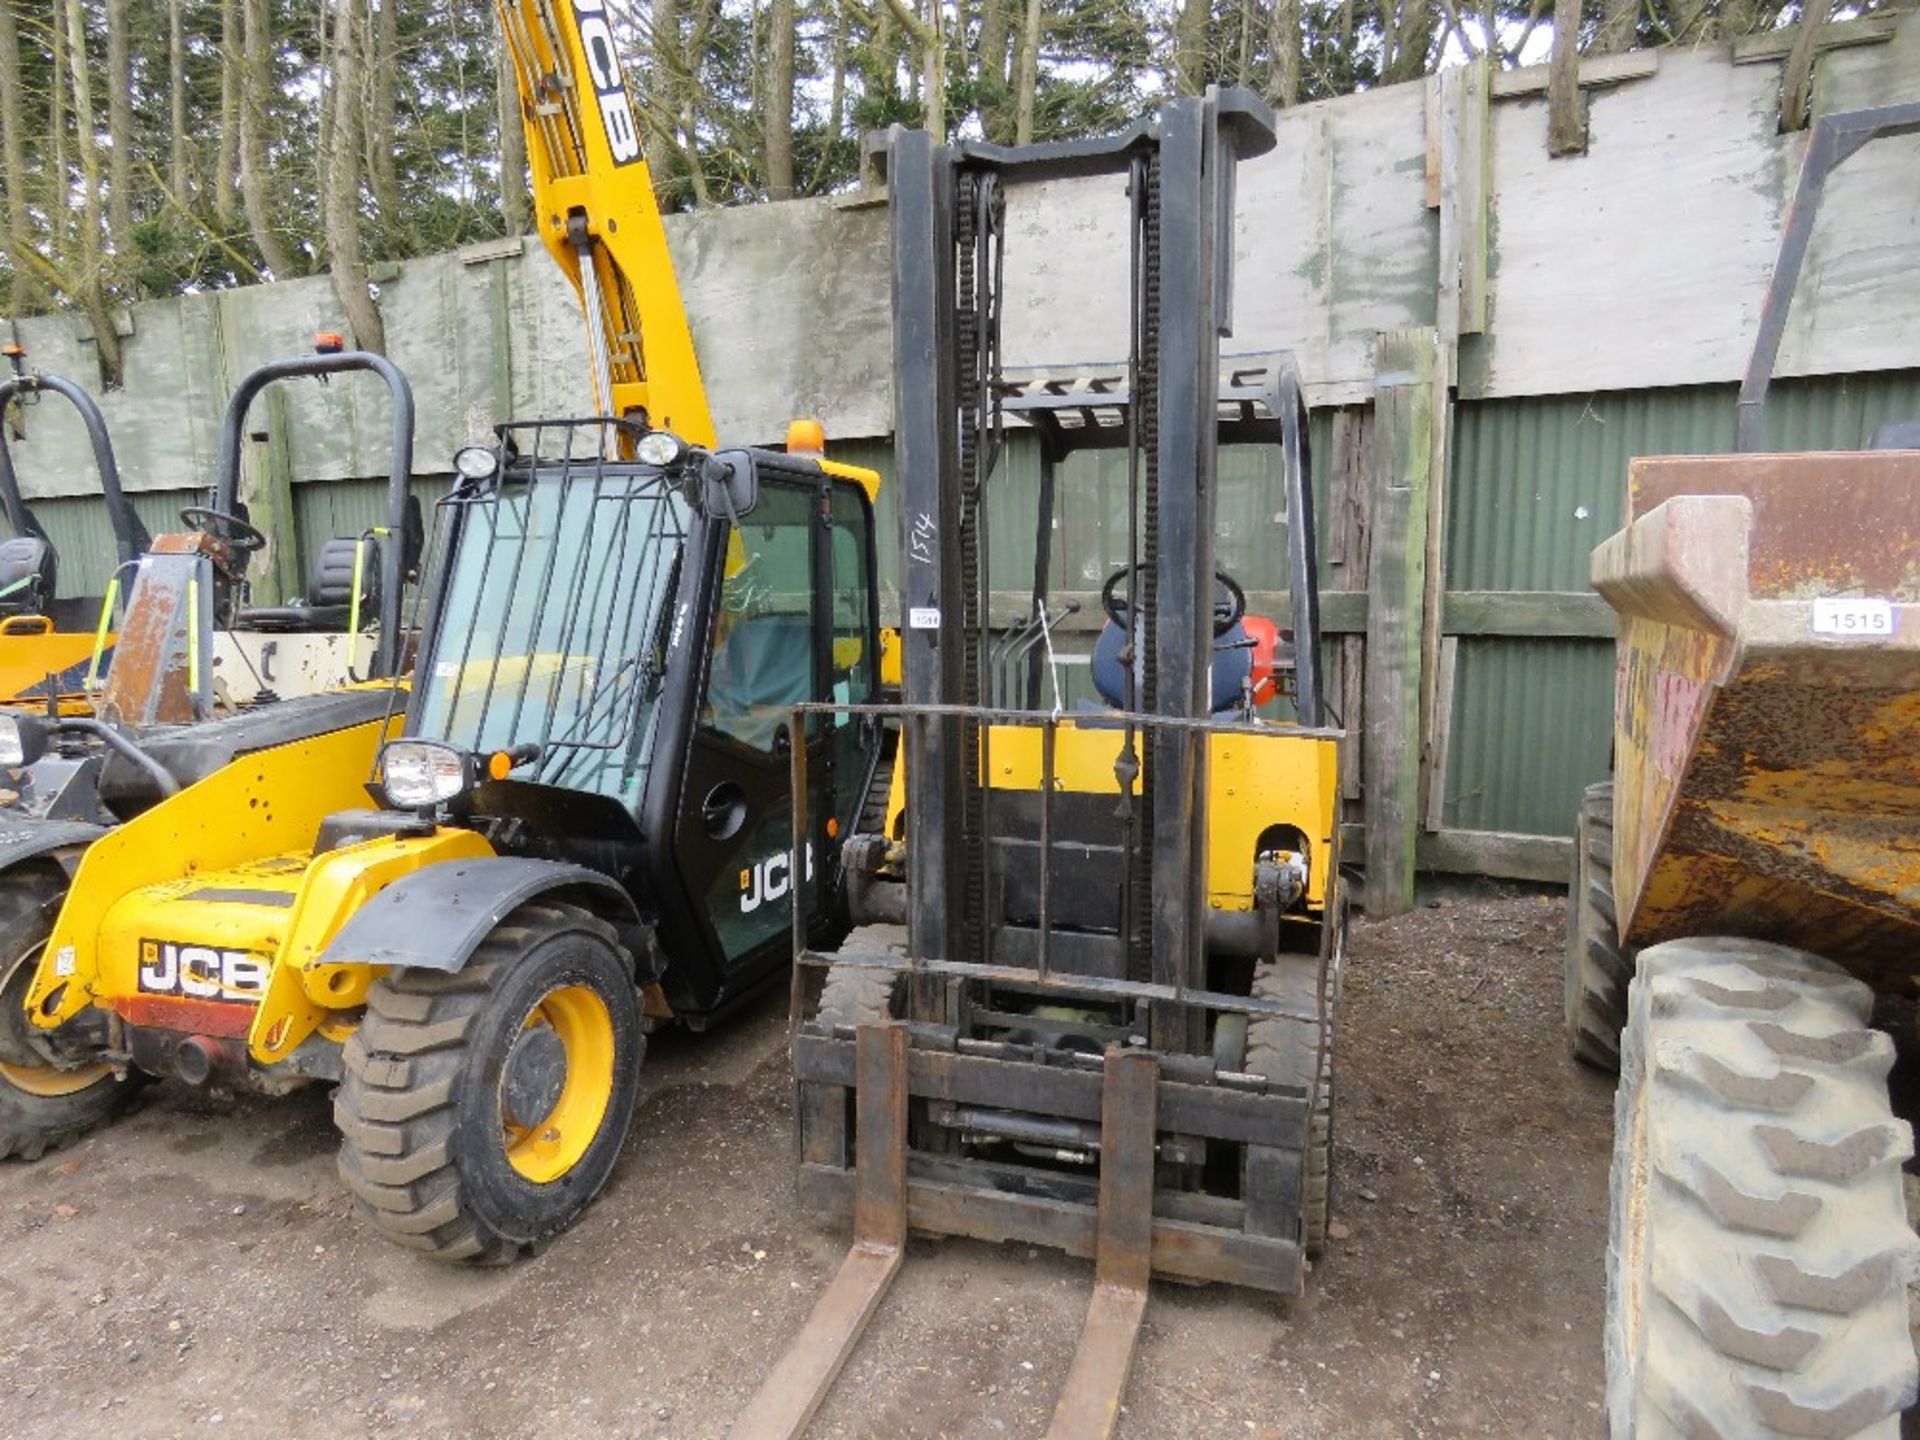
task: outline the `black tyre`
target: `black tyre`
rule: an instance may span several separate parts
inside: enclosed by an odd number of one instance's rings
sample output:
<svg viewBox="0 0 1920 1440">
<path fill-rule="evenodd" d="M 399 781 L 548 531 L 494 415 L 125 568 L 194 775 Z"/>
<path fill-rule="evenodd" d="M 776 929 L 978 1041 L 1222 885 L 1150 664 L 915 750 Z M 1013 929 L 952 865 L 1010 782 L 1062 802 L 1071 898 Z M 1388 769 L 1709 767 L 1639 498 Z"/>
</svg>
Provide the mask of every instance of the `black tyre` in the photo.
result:
<svg viewBox="0 0 1920 1440">
<path fill-rule="evenodd" d="M 73 1142 L 82 1134 L 120 1113 L 136 1088 L 103 1063 L 57 1066 L 25 1015 L 26 996 L 65 892 L 65 882 L 55 871 L 31 866 L 0 873 L 0 1157 L 31 1161 Z"/>
<path fill-rule="evenodd" d="M 1334 1101 L 1336 1085 L 1334 1020 L 1344 960 L 1344 915 L 1334 922 L 1343 928 L 1327 961 L 1327 994 L 1320 1027 L 1278 1017 L 1253 1015 L 1248 1028 L 1245 1070 L 1274 1082 L 1308 1090 L 1315 1100 L 1310 1122 L 1302 1185 L 1302 1237 L 1306 1255 L 1313 1261 L 1324 1255 L 1331 1212 Z M 1275 961 L 1257 966 L 1251 990 L 1255 998 L 1283 1002 L 1300 1009 L 1314 1010 L 1321 1002 L 1321 956 L 1281 954 Z"/>
<path fill-rule="evenodd" d="M 1626 1019 L 1628 986 L 1633 974 L 1633 958 L 1620 946 L 1613 888 L 1613 783 L 1606 782 L 1586 789 L 1575 829 L 1576 864 L 1568 901 L 1568 925 L 1564 965 L 1566 1025 L 1571 1051 L 1578 1060 L 1610 1073 L 1619 1071 L 1620 1034 Z"/>
<path fill-rule="evenodd" d="M 334 1117 L 342 1138 L 338 1172 L 366 1218 L 387 1238 L 450 1262 L 505 1263 L 542 1245 L 574 1223 L 609 1180 L 631 1123 L 644 1049 L 637 991 L 612 927 L 583 910 L 544 902 L 515 910 L 457 974 L 399 969 L 372 985 L 364 1024 L 344 1048 L 345 1077 L 335 1097 Z"/>
<path fill-rule="evenodd" d="M 1689 939 L 1648 947 L 1633 985 L 1616 1106 L 1607 1321 L 1608 1409 L 1613 1436 L 1892 1437 L 1917 1385 L 1906 1295 L 1920 1248 L 1906 1218 L 1900 1165 L 1914 1152 L 1910 1127 L 1892 1115 L 1885 1081 L 1894 1051 L 1886 1035 L 1866 1028 L 1872 993 L 1823 958 L 1753 939 Z"/>
</svg>

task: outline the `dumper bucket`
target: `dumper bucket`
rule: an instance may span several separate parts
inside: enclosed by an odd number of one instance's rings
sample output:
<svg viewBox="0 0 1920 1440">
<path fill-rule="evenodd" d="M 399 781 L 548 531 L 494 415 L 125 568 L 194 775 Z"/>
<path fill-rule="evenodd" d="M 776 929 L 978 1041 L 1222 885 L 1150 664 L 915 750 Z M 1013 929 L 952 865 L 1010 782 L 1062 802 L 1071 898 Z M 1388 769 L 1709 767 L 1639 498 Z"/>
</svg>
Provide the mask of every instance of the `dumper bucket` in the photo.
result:
<svg viewBox="0 0 1920 1440">
<path fill-rule="evenodd" d="M 1620 614 L 1616 703 L 1614 886 L 1621 941 L 1635 947 L 1685 935 L 1738 932 L 1811 949 L 1867 972 L 1910 955 L 1920 970 L 1920 502 L 1920 451 L 1645 458 L 1632 462 L 1626 527 L 1593 552 L 1592 583 Z"/>
</svg>

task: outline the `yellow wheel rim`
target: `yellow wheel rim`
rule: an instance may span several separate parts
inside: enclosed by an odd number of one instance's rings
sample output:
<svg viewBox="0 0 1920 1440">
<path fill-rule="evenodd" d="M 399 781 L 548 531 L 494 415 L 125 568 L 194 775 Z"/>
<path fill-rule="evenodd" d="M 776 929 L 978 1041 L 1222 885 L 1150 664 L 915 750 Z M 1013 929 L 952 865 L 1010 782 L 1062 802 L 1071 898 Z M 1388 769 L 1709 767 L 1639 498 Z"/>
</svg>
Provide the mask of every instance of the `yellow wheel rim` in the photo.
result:
<svg viewBox="0 0 1920 1440">
<path fill-rule="evenodd" d="M 19 1065 L 0 1062 L 0 1079 L 18 1090 L 41 1098 L 55 1098 L 73 1095 L 87 1089 L 112 1073 L 112 1066 L 105 1064 L 93 1064 L 70 1070 Z"/>
<path fill-rule="evenodd" d="M 23 1065 L 0 1061 L 0 1081 L 24 1093 L 41 1098 L 61 1098 L 84 1091 L 112 1073 L 112 1066 L 102 1063 L 66 1069 L 37 1065 Z M 24 974 L 30 976 L 38 964 L 44 945 L 36 944 L 0 973 L 0 993 L 5 993 L 7 1004 L 24 1004 L 25 987 L 15 983 Z"/>
<path fill-rule="evenodd" d="M 515 1114 L 507 1094 L 509 1075 L 503 1071 L 499 1100 L 506 1156 L 515 1171 L 527 1180 L 545 1185 L 559 1179 L 577 1165 L 602 1129 L 613 1094 L 615 1043 L 612 1015 L 599 993 L 581 984 L 551 989 L 533 1008 L 523 1024 L 523 1032 L 550 1029 L 564 1057 L 564 1076 L 549 1109 L 539 1118 Z"/>
</svg>

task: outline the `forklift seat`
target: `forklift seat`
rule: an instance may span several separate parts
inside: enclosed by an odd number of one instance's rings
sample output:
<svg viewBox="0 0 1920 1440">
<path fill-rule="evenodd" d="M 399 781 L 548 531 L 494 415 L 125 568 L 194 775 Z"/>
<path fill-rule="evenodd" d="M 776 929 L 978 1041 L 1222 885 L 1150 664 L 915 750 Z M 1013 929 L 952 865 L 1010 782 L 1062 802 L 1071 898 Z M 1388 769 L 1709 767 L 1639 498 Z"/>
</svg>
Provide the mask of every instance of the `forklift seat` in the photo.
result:
<svg viewBox="0 0 1920 1440">
<path fill-rule="evenodd" d="M 266 632 L 310 631 L 344 634 L 351 620 L 356 549 L 362 543 L 354 537 L 331 537 L 320 546 L 310 568 L 305 597 L 290 605 L 244 609 L 239 613 L 237 629 Z M 374 619 L 378 609 L 382 538 L 367 538 L 362 571 L 360 614 L 363 623 Z"/>
<path fill-rule="evenodd" d="M 51 545 L 44 539 L 29 534 L 0 541 L 0 616 L 43 614 L 55 597 L 56 559 Z"/>
<path fill-rule="evenodd" d="M 1216 716 L 1240 704 L 1244 682 L 1251 682 L 1256 705 L 1265 702 L 1276 694 L 1278 673 L 1293 667 L 1293 632 L 1278 629 L 1269 619 L 1248 614 L 1215 640 L 1211 679 L 1211 709 Z M 1127 674 L 1120 656 L 1127 643 L 1127 630 L 1109 620 L 1100 633 L 1091 661 L 1093 685 L 1104 700 L 1117 709 L 1125 707 Z"/>
</svg>

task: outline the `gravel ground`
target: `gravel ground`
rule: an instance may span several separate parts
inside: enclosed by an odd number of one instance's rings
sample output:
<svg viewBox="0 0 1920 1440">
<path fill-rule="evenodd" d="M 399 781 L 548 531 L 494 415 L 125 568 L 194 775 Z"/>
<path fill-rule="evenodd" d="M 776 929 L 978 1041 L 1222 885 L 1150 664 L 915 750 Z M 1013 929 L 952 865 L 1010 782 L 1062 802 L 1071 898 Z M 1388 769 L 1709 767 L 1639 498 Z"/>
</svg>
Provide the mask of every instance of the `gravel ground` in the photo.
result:
<svg viewBox="0 0 1920 1440">
<path fill-rule="evenodd" d="M 794 1217 L 782 1000 L 774 998 L 715 1035 L 658 1037 L 635 1134 L 609 1192 L 576 1230 L 538 1259 L 501 1272 L 442 1269 L 362 1233 L 335 1181 L 327 1097 L 312 1092 L 269 1103 L 157 1086 L 136 1115 L 34 1166 L 0 1165 L 0 1430 L 11 1437 L 212 1434 L 712 1437 L 725 1430 L 830 1276 L 845 1242 Z M 1120 1431 L 1126 1437 L 1599 1436 L 1609 1085 L 1565 1059 L 1559 1021 L 1561 900 L 1528 893 L 1447 900 L 1390 923 L 1356 922 L 1341 1045 L 1334 1246 L 1298 1302 L 1222 1290 L 1156 1285 Z M 1020 1247 L 915 1241 L 901 1278 L 812 1431 L 818 1437 L 969 1437 L 1041 1433 L 1078 1330 L 1091 1274 L 1088 1265 Z"/>
</svg>

